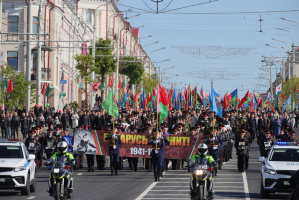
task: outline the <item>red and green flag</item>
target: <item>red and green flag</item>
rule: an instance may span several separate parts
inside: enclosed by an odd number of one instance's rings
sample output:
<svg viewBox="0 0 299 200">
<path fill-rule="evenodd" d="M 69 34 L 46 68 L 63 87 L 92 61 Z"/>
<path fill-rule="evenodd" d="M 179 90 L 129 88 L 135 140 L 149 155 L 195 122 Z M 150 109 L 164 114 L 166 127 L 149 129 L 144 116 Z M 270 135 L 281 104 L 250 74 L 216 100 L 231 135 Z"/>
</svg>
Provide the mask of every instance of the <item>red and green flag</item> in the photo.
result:
<svg viewBox="0 0 299 200">
<path fill-rule="evenodd" d="M 169 101 L 167 93 L 166 93 L 164 88 L 160 85 L 158 87 L 158 110 L 157 110 L 160 114 L 160 118 L 159 123 L 162 123 L 164 119 L 168 116 L 168 109 Z"/>
<path fill-rule="evenodd" d="M 50 96 L 51 89 L 49 85 L 50 84 L 47 84 L 47 88 L 46 88 L 44 93 L 46 93 L 44 95 L 48 97 Z"/>
<path fill-rule="evenodd" d="M 5 93 L 7 86 L 7 78 L 4 78 L 3 82 L 2 83 L 2 91 Z"/>
<path fill-rule="evenodd" d="M 7 84 L 7 87 L 5 91 L 9 93 L 10 95 L 13 90 L 13 81 L 11 77 Z"/>
</svg>

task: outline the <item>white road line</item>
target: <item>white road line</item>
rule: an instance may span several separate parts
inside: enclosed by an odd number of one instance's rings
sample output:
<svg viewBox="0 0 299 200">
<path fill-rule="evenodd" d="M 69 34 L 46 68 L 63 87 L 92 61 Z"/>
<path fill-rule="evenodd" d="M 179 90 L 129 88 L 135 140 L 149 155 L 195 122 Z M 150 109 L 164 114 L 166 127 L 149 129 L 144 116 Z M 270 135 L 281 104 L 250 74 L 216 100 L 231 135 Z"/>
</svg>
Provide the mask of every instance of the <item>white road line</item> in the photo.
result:
<svg viewBox="0 0 299 200">
<path fill-rule="evenodd" d="M 190 183 L 188 182 L 157 182 L 160 183 L 182 183 L 180 184 L 185 183 Z M 164 177 L 163 179 L 165 179 Z"/>
<path fill-rule="evenodd" d="M 244 172 L 242 173 L 244 185 L 245 196 L 245 200 L 250 200 L 249 190 L 248 185 L 246 174 L 246 172 Z"/>
<path fill-rule="evenodd" d="M 189 194 L 145 194 L 148 195 L 181 195 L 185 196 L 188 195 L 189 197 Z"/>
<path fill-rule="evenodd" d="M 155 185 L 159 182 L 153 182 L 143 193 L 138 196 L 135 200 L 139 200 L 143 199 L 144 196 L 147 195 L 150 190 L 155 187 Z"/>
<path fill-rule="evenodd" d="M 33 199 L 37 197 L 35 196 L 31 196 L 31 197 L 26 198 L 28 199 Z"/>
<path fill-rule="evenodd" d="M 157 187 L 191 187 L 189 186 L 183 186 L 177 185 L 179 186 L 154 186 Z"/>
<path fill-rule="evenodd" d="M 78 173 L 77 175 L 79 176 L 83 174 L 84 173 Z"/>
<path fill-rule="evenodd" d="M 217 185 L 213 186 L 217 188 L 220 187 L 231 187 L 231 185 L 227 186 L 229 185 L 219 185 L 215 186 Z M 233 186 L 235 188 L 243 188 L 242 184 L 241 186 L 239 185 Z"/>
<path fill-rule="evenodd" d="M 217 194 L 217 192 L 228 192 L 228 190 L 229 190 L 230 193 L 239 192 L 242 190 L 236 188 L 236 190 L 234 190 L 230 188 L 231 189 L 219 189 L 215 189 L 215 193 Z M 243 196 L 245 196 L 244 194 Z"/>
<path fill-rule="evenodd" d="M 179 191 L 188 191 L 189 192 L 191 190 L 151 190 L 151 192 L 154 191 L 172 191 L 170 192 Z"/>
<path fill-rule="evenodd" d="M 173 199 L 186 200 L 191 200 L 188 198 L 189 199 L 176 198 L 142 198 L 145 199 Z"/>
<path fill-rule="evenodd" d="M 164 177 L 161 179 L 165 180 L 163 179 L 174 179 L 178 180 L 179 179 L 190 180 L 190 178 L 164 178 Z"/>
<path fill-rule="evenodd" d="M 179 176 L 191 176 L 193 174 L 189 173 L 191 174 L 163 174 L 163 176 L 166 175 L 172 176 L 170 175 Z"/>
<path fill-rule="evenodd" d="M 214 184 L 219 183 L 226 183 L 224 184 L 229 183 L 244 183 L 242 182 L 218 182 L 214 181 Z M 215 178 L 215 180 L 216 180 L 216 179 Z"/>
</svg>

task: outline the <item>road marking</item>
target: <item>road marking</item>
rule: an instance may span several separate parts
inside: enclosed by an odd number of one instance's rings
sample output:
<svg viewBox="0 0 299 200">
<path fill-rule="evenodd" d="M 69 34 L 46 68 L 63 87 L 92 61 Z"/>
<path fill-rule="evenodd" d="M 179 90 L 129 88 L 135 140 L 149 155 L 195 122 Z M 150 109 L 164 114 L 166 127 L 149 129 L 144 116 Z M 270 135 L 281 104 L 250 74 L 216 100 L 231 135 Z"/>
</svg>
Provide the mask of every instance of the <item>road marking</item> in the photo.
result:
<svg viewBox="0 0 299 200">
<path fill-rule="evenodd" d="M 183 186 L 177 185 L 179 186 L 155 186 L 158 187 L 191 187 L 189 186 Z"/>
<path fill-rule="evenodd" d="M 26 198 L 28 199 L 33 199 L 37 197 L 35 196 L 31 196 L 31 197 Z"/>
<path fill-rule="evenodd" d="M 246 174 L 246 172 L 244 172 L 242 173 L 244 185 L 245 196 L 245 200 L 250 200 L 249 190 L 248 185 Z"/>
<path fill-rule="evenodd" d="M 189 182 L 157 182 L 160 183 L 191 183 Z M 163 179 L 165 179 L 164 177 Z"/>
<path fill-rule="evenodd" d="M 163 178 L 165 177 L 161 178 L 164 180 L 165 179 L 177 179 L 175 180 L 181 179 L 190 180 L 190 178 Z"/>
<path fill-rule="evenodd" d="M 147 195 L 150 190 L 155 187 L 155 185 L 159 182 L 153 182 L 143 193 L 138 196 L 135 200 L 139 200 L 143 199 L 144 196 Z"/>
<path fill-rule="evenodd" d="M 79 176 L 83 174 L 84 173 L 78 173 L 77 175 Z"/>
<path fill-rule="evenodd" d="M 151 190 L 151 192 L 154 191 L 169 191 L 173 192 L 174 191 L 188 191 L 189 192 L 191 190 Z"/>
<path fill-rule="evenodd" d="M 216 182 L 217 179 L 215 179 L 214 184 L 217 183 L 244 183 L 242 182 Z"/>
<path fill-rule="evenodd" d="M 186 200 L 191 200 L 188 198 L 189 199 L 176 198 L 142 198 L 145 199 L 173 199 Z"/>
<path fill-rule="evenodd" d="M 148 195 L 182 195 L 185 196 L 190 194 L 145 194 Z"/>
</svg>

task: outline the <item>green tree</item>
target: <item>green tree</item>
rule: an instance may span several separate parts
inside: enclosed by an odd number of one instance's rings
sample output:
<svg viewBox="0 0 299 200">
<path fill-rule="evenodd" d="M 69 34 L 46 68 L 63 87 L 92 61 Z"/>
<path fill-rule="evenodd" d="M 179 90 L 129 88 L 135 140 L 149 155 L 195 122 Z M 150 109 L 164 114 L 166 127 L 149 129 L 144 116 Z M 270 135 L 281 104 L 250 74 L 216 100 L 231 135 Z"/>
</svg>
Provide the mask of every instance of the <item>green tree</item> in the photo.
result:
<svg viewBox="0 0 299 200">
<path fill-rule="evenodd" d="M 289 79 L 289 80 L 282 83 L 282 93 L 286 98 L 285 97 L 283 104 L 288 98 L 290 94 L 291 96 L 292 102 L 295 102 L 295 105 L 298 105 L 299 103 L 299 98 L 297 98 L 297 93 L 296 88 L 299 89 L 299 78 L 298 78 L 294 76 Z"/>
<path fill-rule="evenodd" d="M 0 96 L 0 104 L 5 104 L 3 105 L 7 108 L 13 109 L 15 107 L 22 107 L 26 104 L 27 98 L 27 89 L 30 84 L 31 86 L 31 97 L 30 101 L 31 103 L 35 102 L 36 96 L 36 89 L 32 87 L 31 82 L 26 81 L 24 72 L 22 73 L 15 71 L 13 67 L 6 65 L 6 67 L 0 69 L 0 74 L 3 79 L 7 77 L 7 82 L 11 77 L 13 80 L 13 89 L 11 93 L 12 94 L 10 94 L 6 92 L 1 89 Z M 0 83 L 2 89 L 3 82 Z"/>
<path fill-rule="evenodd" d="M 87 84 L 92 82 L 91 74 L 94 70 L 94 60 L 91 54 L 88 54 L 84 55 L 83 53 L 79 55 L 78 54 L 74 56 L 74 58 L 77 62 L 76 68 L 79 72 L 80 76 L 82 76 L 84 77 L 83 80 L 85 84 L 85 90 L 86 96 L 87 98 Z M 86 98 L 85 104 L 85 105 L 87 109 L 87 100 Z"/>
<path fill-rule="evenodd" d="M 158 81 L 159 79 L 157 78 L 155 79 L 151 77 L 153 76 L 148 73 L 145 73 L 143 76 L 143 86 L 145 90 L 145 93 L 148 94 L 148 93 L 153 91 L 153 89 L 157 88 Z"/>
<path fill-rule="evenodd" d="M 120 62 L 119 69 L 119 73 L 124 75 L 128 76 L 130 80 L 129 81 L 128 83 L 132 85 L 133 84 L 139 84 L 142 80 L 143 75 L 144 73 L 144 69 L 142 65 L 142 61 L 141 60 L 136 58 L 137 57 L 125 57 L 121 59 L 125 61 L 126 62 Z"/>
<path fill-rule="evenodd" d="M 96 55 L 95 59 L 95 63 L 94 70 L 95 74 L 99 75 L 101 79 L 101 82 L 105 82 L 105 75 L 107 74 L 111 75 L 110 74 L 116 71 L 117 67 L 116 62 L 117 64 L 117 60 L 113 57 L 113 52 L 111 48 L 111 40 L 109 39 L 105 39 L 101 38 L 96 42 L 95 47 L 103 47 L 95 49 L 95 55 Z M 104 94 L 104 90 L 102 90 L 101 92 L 101 96 L 103 99 Z M 90 54 L 92 53 L 92 49 L 90 49 Z"/>
</svg>

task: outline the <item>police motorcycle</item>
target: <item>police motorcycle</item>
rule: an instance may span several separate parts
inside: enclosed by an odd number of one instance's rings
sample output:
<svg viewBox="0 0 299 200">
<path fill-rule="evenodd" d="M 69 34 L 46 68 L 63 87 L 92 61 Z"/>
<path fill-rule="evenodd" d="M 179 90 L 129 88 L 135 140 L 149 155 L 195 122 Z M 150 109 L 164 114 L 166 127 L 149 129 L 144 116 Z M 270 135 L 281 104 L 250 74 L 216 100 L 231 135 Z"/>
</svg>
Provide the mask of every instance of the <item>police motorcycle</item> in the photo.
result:
<svg viewBox="0 0 299 200">
<path fill-rule="evenodd" d="M 189 161 L 190 170 L 192 174 L 190 182 L 190 186 L 191 192 L 190 191 L 191 199 L 194 200 L 208 200 L 213 199 L 214 194 L 213 185 L 213 170 L 218 167 L 217 164 L 211 156 L 203 152 L 199 158 L 199 155 L 196 159 L 196 161 L 192 160 Z M 200 144 L 198 147 L 199 151 L 202 151 L 199 149 L 205 149 L 205 152 L 207 152 L 207 145 L 205 144 Z"/>
<path fill-rule="evenodd" d="M 50 196 L 53 196 L 55 200 L 63 200 L 70 199 L 72 198 L 73 188 L 73 182 L 72 169 L 73 165 L 75 165 L 74 159 L 72 159 L 71 163 L 67 161 L 67 157 L 69 153 L 70 152 L 65 153 L 64 150 L 59 153 L 63 153 L 59 155 L 57 154 L 60 154 L 56 152 L 45 164 L 47 166 L 52 165 L 51 176 L 50 174 L 49 183 L 49 187 L 48 191 L 50 194 Z M 61 146 L 65 147 L 64 146 L 68 147 L 67 146 L 66 142 L 62 142 L 58 143 L 57 148 L 59 150 Z M 54 160 L 53 157 L 56 157 L 54 162 L 50 162 Z"/>
</svg>

